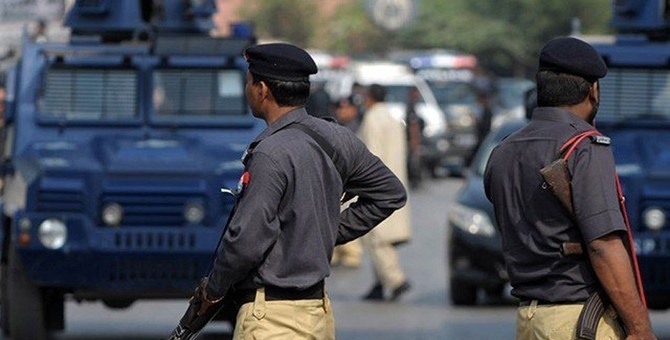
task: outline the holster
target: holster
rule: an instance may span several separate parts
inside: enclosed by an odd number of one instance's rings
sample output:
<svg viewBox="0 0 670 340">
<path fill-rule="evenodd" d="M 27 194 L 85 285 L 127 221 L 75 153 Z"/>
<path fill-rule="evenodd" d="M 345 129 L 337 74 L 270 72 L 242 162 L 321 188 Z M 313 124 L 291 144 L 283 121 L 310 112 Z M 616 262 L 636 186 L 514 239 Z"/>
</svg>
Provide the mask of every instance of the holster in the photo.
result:
<svg viewBox="0 0 670 340">
<path fill-rule="evenodd" d="M 574 213 L 571 195 L 571 180 L 566 160 L 561 157 L 550 164 L 544 167 L 539 172 L 556 198 L 560 201 L 563 206 L 572 217 Z M 561 244 L 561 252 L 564 256 L 577 255 L 583 255 L 584 252 L 582 244 L 578 242 L 565 242 Z"/>
<path fill-rule="evenodd" d="M 571 193 L 571 180 L 566 160 L 559 158 L 550 164 L 544 167 L 540 171 L 540 173 L 552 192 L 572 217 L 574 214 Z"/>
</svg>

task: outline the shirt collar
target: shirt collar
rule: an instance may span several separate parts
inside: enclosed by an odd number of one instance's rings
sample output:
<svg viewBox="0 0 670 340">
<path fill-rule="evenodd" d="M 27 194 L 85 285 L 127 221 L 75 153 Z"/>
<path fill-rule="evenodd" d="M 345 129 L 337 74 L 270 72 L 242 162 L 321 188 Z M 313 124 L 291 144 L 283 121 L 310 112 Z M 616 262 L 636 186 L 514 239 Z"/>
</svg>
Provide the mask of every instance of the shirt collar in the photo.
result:
<svg viewBox="0 0 670 340">
<path fill-rule="evenodd" d="M 531 119 L 533 121 L 550 121 L 568 124 L 574 127 L 579 131 L 584 130 L 591 130 L 595 128 L 581 118 L 568 111 L 559 108 L 553 107 L 539 107 L 534 109 Z"/>
<path fill-rule="evenodd" d="M 264 139 L 287 126 L 296 122 L 304 120 L 308 115 L 304 107 L 300 107 L 285 114 L 269 125 L 266 128 L 252 143 L 253 146 L 258 143 Z"/>
</svg>

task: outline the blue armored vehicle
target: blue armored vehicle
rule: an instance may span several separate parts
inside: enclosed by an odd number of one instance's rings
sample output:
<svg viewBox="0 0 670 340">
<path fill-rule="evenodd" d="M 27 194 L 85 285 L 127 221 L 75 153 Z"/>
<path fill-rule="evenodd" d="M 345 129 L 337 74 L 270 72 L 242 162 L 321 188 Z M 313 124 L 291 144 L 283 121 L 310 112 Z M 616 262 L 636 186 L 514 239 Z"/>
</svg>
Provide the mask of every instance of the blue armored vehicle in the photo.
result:
<svg viewBox="0 0 670 340">
<path fill-rule="evenodd" d="M 236 187 L 242 170 L 241 157 L 249 141 L 263 129 L 262 122 L 253 118 L 244 96 L 246 64 L 242 51 L 256 40 L 244 25 L 235 25 L 229 37 L 210 37 L 210 17 L 215 9 L 213 1 L 87 0 L 74 2 L 65 22 L 72 32 L 67 43 L 23 41 L 20 61 L 7 72 L 7 97 L 5 117 L 6 136 L 2 170 L 3 177 L 0 327 L 14 339 L 45 339 L 52 330 L 64 329 L 64 300 L 100 300 L 111 308 L 125 308 L 138 299 L 187 298 L 210 267 L 213 253 L 234 200 L 220 189 Z"/>
<path fill-rule="evenodd" d="M 645 290 L 647 303 L 652 309 L 666 309 L 670 307 L 670 58 L 670 4 L 664 0 L 616 0 L 614 4 L 613 25 L 617 32 L 614 42 L 593 43 L 608 65 L 608 75 L 600 81 L 601 100 L 595 127 L 612 139 L 612 147 L 622 185 Z"/>
</svg>

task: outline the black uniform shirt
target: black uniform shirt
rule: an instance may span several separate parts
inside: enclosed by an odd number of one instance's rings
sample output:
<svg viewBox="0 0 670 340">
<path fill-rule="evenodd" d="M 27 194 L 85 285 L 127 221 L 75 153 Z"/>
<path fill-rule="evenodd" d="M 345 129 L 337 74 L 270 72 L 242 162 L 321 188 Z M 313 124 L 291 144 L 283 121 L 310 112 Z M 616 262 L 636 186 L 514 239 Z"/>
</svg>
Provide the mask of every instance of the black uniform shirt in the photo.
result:
<svg viewBox="0 0 670 340">
<path fill-rule="evenodd" d="M 611 232 L 625 230 L 625 226 L 618 202 L 613 155 L 608 144 L 589 139 L 583 140 L 567 162 L 572 178 L 572 191 L 575 221 L 546 186 L 539 172 L 541 168 L 557 159 L 560 147 L 571 137 L 581 132 L 594 129 L 591 125 L 569 112 L 556 108 L 536 108 L 530 123 L 504 140 L 494 149 L 488 162 L 484 177 L 486 195 L 493 204 L 497 223 L 501 233 L 504 257 L 513 289 L 512 294 L 522 299 L 536 299 L 554 302 L 584 301 L 597 287 L 597 279 L 587 260 L 587 256 L 563 256 L 560 251 L 560 244 L 566 241 L 581 241 L 586 244 Z"/>
<path fill-rule="evenodd" d="M 347 128 L 322 119 L 309 116 L 304 109 L 296 109 L 271 124 L 250 144 L 245 161 L 245 176 L 249 179 L 238 200 L 238 205 L 222 241 L 208 285 L 208 296 L 223 296 L 233 284 L 238 288 L 256 288 L 269 285 L 285 288 L 304 289 L 316 284 L 330 274 L 330 261 L 334 245 L 345 243 L 364 234 L 406 203 L 406 191 L 396 176 L 375 156 L 371 154 L 360 140 Z M 304 132 L 289 126 L 297 123 L 307 126 L 325 139 L 335 150 L 335 165 L 316 140 Z M 340 200 L 343 190 L 342 178 L 344 178 L 346 191 L 359 197 L 358 201 L 340 214 Z"/>
</svg>

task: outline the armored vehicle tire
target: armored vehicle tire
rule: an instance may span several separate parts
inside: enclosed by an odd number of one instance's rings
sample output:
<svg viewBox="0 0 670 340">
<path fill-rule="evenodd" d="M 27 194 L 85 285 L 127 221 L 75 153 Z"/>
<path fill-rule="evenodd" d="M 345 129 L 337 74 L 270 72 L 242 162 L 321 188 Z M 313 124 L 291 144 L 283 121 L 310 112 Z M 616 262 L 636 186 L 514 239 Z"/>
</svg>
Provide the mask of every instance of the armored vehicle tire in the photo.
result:
<svg viewBox="0 0 670 340">
<path fill-rule="evenodd" d="M 476 304 L 477 300 L 477 287 L 462 281 L 452 279 L 450 282 L 450 293 L 451 299 L 453 304 L 457 306 L 471 306 Z"/>
<path fill-rule="evenodd" d="M 7 307 L 8 304 L 6 300 L 8 295 L 8 265 L 5 263 L 1 263 L 0 266 L 0 328 L 2 328 L 2 333 L 5 337 L 9 335 L 8 308 Z"/>
<path fill-rule="evenodd" d="M 105 306 L 111 309 L 125 309 L 131 306 L 135 301 L 136 300 L 128 299 L 104 299 L 103 302 Z"/>
<path fill-rule="evenodd" d="M 2 309 L 9 311 L 8 320 L 9 332 L 13 340 L 46 340 L 48 335 L 44 317 L 44 308 L 43 295 L 38 287 L 34 285 L 29 278 L 20 260 L 16 255 L 12 246 L 10 244 L 8 263 L 7 298 L 3 301 L 7 306 Z"/>
</svg>

